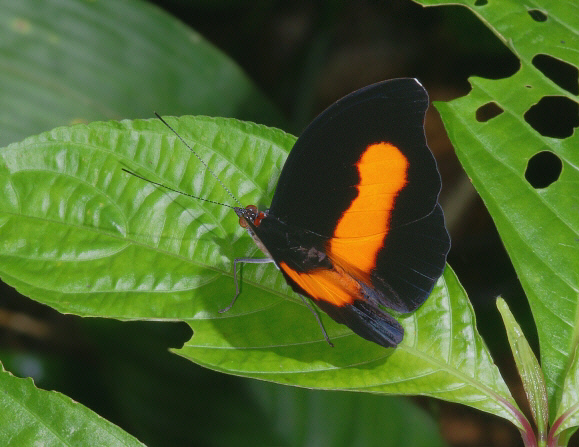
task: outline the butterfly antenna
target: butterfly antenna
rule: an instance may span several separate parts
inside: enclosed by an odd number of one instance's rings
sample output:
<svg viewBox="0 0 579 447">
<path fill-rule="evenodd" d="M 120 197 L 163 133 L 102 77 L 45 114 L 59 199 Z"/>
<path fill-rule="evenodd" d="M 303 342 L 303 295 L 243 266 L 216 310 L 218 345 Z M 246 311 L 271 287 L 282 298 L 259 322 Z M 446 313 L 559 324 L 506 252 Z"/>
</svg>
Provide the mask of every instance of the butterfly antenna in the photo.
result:
<svg viewBox="0 0 579 447">
<path fill-rule="evenodd" d="M 211 170 L 207 164 L 189 144 L 185 140 L 176 130 L 172 127 L 156 112 L 153 112 L 159 120 L 176 135 L 181 142 L 192 152 L 205 167 L 209 173 L 213 176 L 222 187 L 237 204 L 241 207 L 243 207 L 242 203 L 236 198 L 215 173 Z M 205 200 L 204 198 L 200 200 Z M 207 200 L 205 201 L 212 202 Z"/>
<path fill-rule="evenodd" d="M 167 186 L 163 184 L 153 181 L 133 172 L 128 170 L 124 168 L 121 168 L 123 171 L 147 182 L 166 189 L 173 192 L 210 203 L 211 203 L 231 208 L 235 208 L 230 205 L 207 199 L 193 195 L 189 194 L 183 192 Z"/>
</svg>

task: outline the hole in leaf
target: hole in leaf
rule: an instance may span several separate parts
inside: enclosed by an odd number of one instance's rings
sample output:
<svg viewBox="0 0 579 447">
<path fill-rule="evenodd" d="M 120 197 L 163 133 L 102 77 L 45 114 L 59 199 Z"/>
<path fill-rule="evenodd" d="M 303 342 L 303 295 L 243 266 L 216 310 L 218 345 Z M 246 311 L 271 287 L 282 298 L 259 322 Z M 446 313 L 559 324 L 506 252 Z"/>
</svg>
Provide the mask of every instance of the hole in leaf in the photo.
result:
<svg viewBox="0 0 579 447">
<path fill-rule="evenodd" d="M 559 96 L 545 96 L 536 104 L 529 108 L 524 115 L 524 119 L 538 132 L 545 137 L 566 138 L 572 135 L 575 127 L 579 126 L 579 104 L 565 97 Z"/>
<path fill-rule="evenodd" d="M 529 160 L 525 173 L 526 179 L 535 189 L 546 188 L 558 179 L 562 170 L 562 163 L 560 158 L 551 151 L 543 151 L 536 154 Z"/>
<path fill-rule="evenodd" d="M 533 65 L 538 69 L 546 76 L 560 87 L 575 95 L 579 95 L 579 70 L 575 66 L 546 54 L 537 54 L 532 60 Z"/>
<path fill-rule="evenodd" d="M 483 6 L 489 3 L 488 2 L 487 0 L 476 0 L 474 4 L 476 6 Z"/>
<path fill-rule="evenodd" d="M 477 121 L 481 122 L 485 122 L 499 115 L 504 111 L 496 102 L 490 102 L 483 105 L 476 110 L 476 117 Z"/>
<path fill-rule="evenodd" d="M 548 16 L 543 12 L 537 9 L 530 9 L 532 10 L 528 10 L 529 15 L 533 18 L 532 19 L 538 22 L 544 22 L 547 20 Z"/>
</svg>

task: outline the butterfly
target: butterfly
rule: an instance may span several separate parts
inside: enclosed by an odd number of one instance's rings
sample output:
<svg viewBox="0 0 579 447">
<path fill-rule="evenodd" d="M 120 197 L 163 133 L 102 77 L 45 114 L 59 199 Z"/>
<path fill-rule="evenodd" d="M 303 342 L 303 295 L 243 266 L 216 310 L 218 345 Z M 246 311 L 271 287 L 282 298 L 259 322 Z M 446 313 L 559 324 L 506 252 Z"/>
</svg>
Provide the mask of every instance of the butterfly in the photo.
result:
<svg viewBox="0 0 579 447">
<path fill-rule="evenodd" d="M 358 90 L 337 101 L 318 116 L 297 140 L 284 165 L 269 209 L 261 212 L 253 205 L 234 209 L 244 227 L 267 258 L 263 259 L 239 259 L 235 262 L 274 262 L 294 291 L 310 299 L 334 320 L 347 326 L 359 336 L 385 347 L 395 347 L 403 340 L 404 330 L 400 323 L 383 308 L 405 313 L 413 312 L 426 300 L 443 271 L 450 246 L 450 240 L 438 200 L 442 182 L 435 160 L 426 142 L 423 124 L 429 96 L 416 79 L 403 78 L 381 82 Z"/>
</svg>

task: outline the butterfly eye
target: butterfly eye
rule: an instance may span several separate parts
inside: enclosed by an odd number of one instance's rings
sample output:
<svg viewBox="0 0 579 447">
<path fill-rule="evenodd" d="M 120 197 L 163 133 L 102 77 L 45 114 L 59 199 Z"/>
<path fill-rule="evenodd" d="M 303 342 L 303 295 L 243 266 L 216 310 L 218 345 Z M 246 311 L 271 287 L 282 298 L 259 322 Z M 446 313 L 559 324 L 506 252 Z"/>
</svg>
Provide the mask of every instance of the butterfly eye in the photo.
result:
<svg viewBox="0 0 579 447">
<path fill-rule="evenodd" d="M 253 222 L 256 226 L 259 225 L 259 221 L 257 222 L 255 221 L 259 218 L 260 219 L 263 217 L 258 217 L 258 210 L 255 205 L 249 205 L 245 208 L 246 212 L 240 215 L 239 221 L 239 225 L 243 228 L 248 228 L 248 221 Z M 260 215 L 264 213 L 259 213 Z"/>
<path fill-rule="evenodd" d="M 257 216 L 254 220 L 254 222 L 253 222 L 255 226 L 259 226 L 261 222 L 262 219 L 266 217 L 266 214 L 263 212 L 259 212 Z"/>
</svg>

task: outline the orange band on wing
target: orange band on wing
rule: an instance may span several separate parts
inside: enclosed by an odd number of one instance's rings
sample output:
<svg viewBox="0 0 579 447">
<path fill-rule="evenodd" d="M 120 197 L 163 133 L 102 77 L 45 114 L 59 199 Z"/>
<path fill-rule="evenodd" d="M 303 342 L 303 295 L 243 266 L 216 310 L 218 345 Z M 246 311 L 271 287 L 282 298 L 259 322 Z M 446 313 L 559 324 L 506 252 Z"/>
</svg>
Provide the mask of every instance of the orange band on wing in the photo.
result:
<svg viewBox="0 0 579 447">
<path fill-rule="evenodd" d="M 389 143 L 383 142 L 369 145 L 360 158 L 356 165 L 359 171 L 360 181 L 357 186 L 358 195 L 344 212 L 339 220 L 333 236 L 329 242 L 327 250 L 330 256 L 343 261 L 363 272 L 369 274 L 374 267 L 377 253 L 382 247 L 385 235 L 388 233 L 391 214 L 397 194 L 402 190 L 407 183 L 408 160 L 398 148 Z"/>
<path fill-rule="evenodd" d="M 279 266 L 287 275 L 314 299 L 328 302 L 336 306 L 344 306 L 352 303 L 357 299 L 363 299 L 359 283 L 349 275 L 341 270 L 339 267 L 334 270 L 324 269 L 314 270 L 307 273 L 300 273 L 290 268 L 286 263 L 282 261 Z"/>
</svg>

